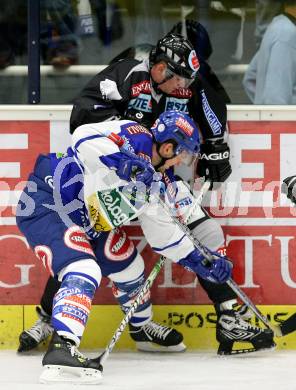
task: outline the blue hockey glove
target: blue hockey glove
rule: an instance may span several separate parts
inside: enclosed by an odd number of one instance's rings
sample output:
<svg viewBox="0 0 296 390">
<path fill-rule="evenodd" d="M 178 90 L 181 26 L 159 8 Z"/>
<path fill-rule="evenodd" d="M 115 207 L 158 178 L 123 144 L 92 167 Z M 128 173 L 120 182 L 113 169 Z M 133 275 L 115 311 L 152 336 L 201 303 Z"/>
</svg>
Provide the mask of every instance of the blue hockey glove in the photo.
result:
<svg viewBox="0 0 296 390">
<path fill-rule="evenodd" d="M 150 163 L 143 159 L 137 156 L 133 157 L 129 155 L 128 157 L 124 157 L 120 160 L 118 168 L 116 174 L 122 179 L 127 181 L 131 181 L 133 180 L 143 182 L 146 186 L 150 186 L 153 181 L 158 177 L 153 167 Z"/>
<path fill-rule="evenodd" d="M 211 262 L 205 260 L 204 256 L 196 249 L 187 256 L 187 257 L 178 261 L 178 263 L 188 270 L 197 274 L 202 278 L 211 282 L 217 283 L 221 284 L 226 282 L 231 276 L 232 270 L 232 264 L 228 258 L 222 256 L 218 253 L 209 251 L 214 258 Z"/>
</svg>

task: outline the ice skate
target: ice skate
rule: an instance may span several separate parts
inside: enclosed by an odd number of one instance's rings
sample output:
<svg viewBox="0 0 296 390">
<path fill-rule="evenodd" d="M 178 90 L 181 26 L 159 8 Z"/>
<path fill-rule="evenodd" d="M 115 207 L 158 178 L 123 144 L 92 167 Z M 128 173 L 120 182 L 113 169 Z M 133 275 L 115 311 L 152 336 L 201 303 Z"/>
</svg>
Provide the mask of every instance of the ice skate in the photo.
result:
<svg viewBox="0 0 296 390">
<path fill-rule="evenodd" d="M 19 339 L 20 344 L 19 345 L 18 352 L 24 352 L 29 351 L 37 347 L 41 343 L 47 340 L 48 337 L 52 335 L 53 329 L 50 323 L 51 317 L 44 312 L 41 307 L 36 307 L 36 311 L 39 318 L 31 328 L 27 330 L 25 330 L 20 334 Z"/>
<path fill-rule="evenodd" d="M 154 352 L 182 352 L 186 350 L 186 346 L 183 342 L 183 335 L 175 329 L 164 326 L 157 323 L 151 320 L 150 322 L 140 327 L 137 327 L 130 324 L 129 327 L 129 332 L 131 337 L 136 343 L 137 349 L 141 351 Z"/>
<path fill-rule="evenodd" d="M 55 332 L 50 343 L 48 350 L 44 356 L 42 362 L 44 369 L 40 377 L 40 383 L 64 383 L 87 384 L 97 384 L 101 382 L 103 367 L 99 364 L 98 360 L 88 358 L 78 351 L 77 347 L 71 341 L 60 336 Z"/>
<path fill-rule="evenodd" d="M 247 353 L 260 351 L 268 349 L 273 349 L 276 345 L 273 340 L 274 335 L 272 329 L 263 329 L 252 325 L 240 317 L 239 311 L 231 310 L 225 310 L 218 315 L 218 319 L 216 331 L 216 338 L 219 343 L 218 354 L 221 355 L 230 355 Z M 251 348 L 233 349 L 234 342 L 251 343 L 252 347 Z"/>
</svg>

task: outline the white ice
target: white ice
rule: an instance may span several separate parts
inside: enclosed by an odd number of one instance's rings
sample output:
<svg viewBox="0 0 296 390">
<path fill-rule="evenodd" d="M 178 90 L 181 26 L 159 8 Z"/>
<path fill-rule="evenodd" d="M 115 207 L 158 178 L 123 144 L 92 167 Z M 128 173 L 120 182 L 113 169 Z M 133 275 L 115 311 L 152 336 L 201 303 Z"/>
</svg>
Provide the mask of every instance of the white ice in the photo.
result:
<svg viewBox="0 0 296 390">
<path fill-rule="evenodd" d="M 274 351 L 272 352 L 236 357 L 219 357 L 213 352 L 187 352 L 179 354 L 166 354 L 126 353 L 112 352 L 104 366 L 104 374 L 102 383 L 98 385 L 79 385 L 74 388 L 80 390 L 96 388 L 100 390 L 258 390 L 296 390 L 296 376 L 295 371 L 296 351 Z M 37 354 L 26 356 L 19 356 L 13 351 L 0 351 L 0 390 L 7 390 L 57 390 L 73 390 L 73 384 L 44 385 L 37 382 L 42 369 L 41 362 L 42 354 Z M 89 357 L 94 357 L 94 353 L 89 353 Z"/>
</svg>

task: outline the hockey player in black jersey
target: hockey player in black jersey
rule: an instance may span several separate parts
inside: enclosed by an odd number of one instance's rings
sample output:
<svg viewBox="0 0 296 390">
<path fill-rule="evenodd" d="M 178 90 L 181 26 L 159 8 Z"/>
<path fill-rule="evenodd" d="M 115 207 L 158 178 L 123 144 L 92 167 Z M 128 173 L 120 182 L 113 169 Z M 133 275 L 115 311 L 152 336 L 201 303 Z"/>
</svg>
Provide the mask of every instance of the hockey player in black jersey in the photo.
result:
<svg viewBox="0 0 296 390">
<path fill-rule="evenodd" d="M 229 161 L 229 148 L 226 141 L 226 106 L 224 101 L 198 72 L 199 66 L 198 60 L 190 42 L 179 35 L 170 33 L 158 42 L 155 48 L 151 51 L 149 59 L 141 62 L 134 59 L 129 59 L 114 63 L 94 77 L 86 86 L 75 100 L 71 116 L 71 131 L 85 123 L 92 123 L 121 118 L 131 118 L 149 128 L 160 113 L 167 109 L 172 109 L 190 114 L 198 125 L 203 137 L 200 153 L 200 160 L 197 166 L 197 174 L 211 181 L 213 187 L 217 187 L 231 175 L 231 167 Z M 217 340 L 220 346 L 218 350 L 219 354 L 227 354 L 231 353 L 230 345 L 237 341 L 249 342 L 256 349 L 274 347 L 272 335 L 268 334 L 257 327 L 251 326 L 236 310 L 237 306 L 236 295 L 226 284 L 216 285 L 206 280 L 198 280 L 214 304 L 217 312 Z M 220 225 L 213 219 L 209 217 L 203 208 L 199 208 L 199 214 L 189 225 L 190 229 L 195 230 L 199 241 L 213 250 L 217 250 L 224 245 L 224 237 Z M 22 333 L 20 339 L 21 343 L 19 350 L 30 349 L 35 343 L 31 338 L 37 335 L 29 330 Z M 168 338 L 166 343 L 167 351 L 174 350 L 173 346 L 178 344 L 181 337 L 180 332 L 174 331 L 176 339 Z M 139 349 L 145 348 L 145 339 L 142 343 L 136 340 Z M 51 314 L 50 304 L 44 311 L 47 315 Z M 37 342 L 41 341 L 43 337 L 38 337 Z M 131 338 L 137 333 L 131 333 Z M 54 295 L 49 292 L 49 296 Z"/>
</svg>

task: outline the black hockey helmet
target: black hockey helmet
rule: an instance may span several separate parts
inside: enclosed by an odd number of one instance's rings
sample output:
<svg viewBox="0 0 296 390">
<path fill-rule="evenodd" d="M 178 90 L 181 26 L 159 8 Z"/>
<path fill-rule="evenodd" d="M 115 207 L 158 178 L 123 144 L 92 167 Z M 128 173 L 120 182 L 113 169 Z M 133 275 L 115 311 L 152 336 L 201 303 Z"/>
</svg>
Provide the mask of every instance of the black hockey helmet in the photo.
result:
<svg viewBox="0 0 296 390">
<path fill-rule="evenodd" d="M 193 46 L 196 52 L 199 61 L 207 61 L 212 54 L 213 50 L 209 35 L 206 29 L 202 24 L 195 20 L 185 20 L 186 32 L 185 36 L 190 42 Z M 170 33 L 178 34 L 182 34 L 183 22 L 177 22 L 173 27 Z"/>
<path fill-rule="evenodd" d="M 190 42 L 181 35 L 177 34 L 169 33 L 163 38 L 158 41 L 156 47 L 151 50 L 149 58 L 150 66 L 151 67 L 155 64 L 161 61 L 165 61 L 167 63 L 169 71 L 183 78 L 188 79 L 194 80 L 194 79 L 199 68 L 199 62 L 194 49 Z"/>
</svg>

